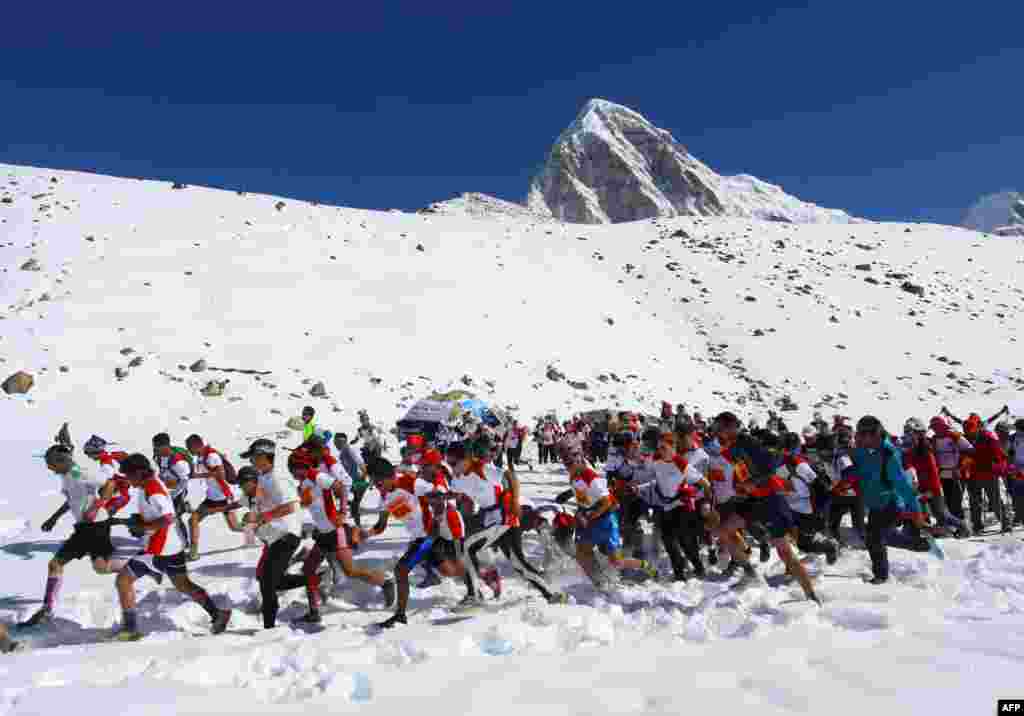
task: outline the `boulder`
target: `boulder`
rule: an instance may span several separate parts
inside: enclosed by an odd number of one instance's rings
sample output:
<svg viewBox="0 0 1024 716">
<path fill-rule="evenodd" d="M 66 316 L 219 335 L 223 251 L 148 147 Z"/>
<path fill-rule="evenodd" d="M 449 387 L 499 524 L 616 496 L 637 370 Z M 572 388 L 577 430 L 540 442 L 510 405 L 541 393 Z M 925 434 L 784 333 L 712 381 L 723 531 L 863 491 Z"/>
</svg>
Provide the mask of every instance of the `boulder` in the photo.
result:
<svg viewBox="0 0 1024 716">
<path fill-rule="evenodd" d="M 555 382 L 559 382 L 565 380 L 565 375 L 552 366 L 549 366 L 546 371 L 546 375 L 548 379 Z"/>
<path fill-rule="evenodd" d="M 206 359 L 199 359 L 189 366 L 189 370 L 196 373 L 206 371 L 208 366 Z"/>
<path fill-rule="evenodd" d="M 41 271 L 42 267 L 36 258 L 31 258 L 20 266 L 20 270 L 27 271 Z"/>
<path fill-rule="evenodd" d="M 923 286 L 917 285 L 909 281 L 907 281 L 900 285 L 902 290 L 917 296 L 922 297 L 925 295 L 925 290 Z"/>
<path fill-rule="evenodd" d="M 124 378 L 128 377 L 129 373 L 129 369 L 125 367 L 119 366 L 115 370 L 115 375 L 119 380 L 123 380 Z"/>
<path fill-rule="evenodd" d="M 27 394 L 34 384 L 34 380 L 33 376 L 23 371 L 18 371 L 6 379 L 2 384 L 2 388 L 6 394 Z"/>
<path fill-rule="evenodd" d="M 230 380 L 226 380 L 222 381 L 212 380 L 207 382 L 205 386 L 200 390 L 201 394 L 207 397 L 219 397 L 223 395 L 226 387 Z"/>
<path fill-rule="evenodd" d="M 311 387 L 310 392 L 311 397 L 327 397 L 327 392 L 325 386 L 323 382 L 318 381 Z"/>
</svg>

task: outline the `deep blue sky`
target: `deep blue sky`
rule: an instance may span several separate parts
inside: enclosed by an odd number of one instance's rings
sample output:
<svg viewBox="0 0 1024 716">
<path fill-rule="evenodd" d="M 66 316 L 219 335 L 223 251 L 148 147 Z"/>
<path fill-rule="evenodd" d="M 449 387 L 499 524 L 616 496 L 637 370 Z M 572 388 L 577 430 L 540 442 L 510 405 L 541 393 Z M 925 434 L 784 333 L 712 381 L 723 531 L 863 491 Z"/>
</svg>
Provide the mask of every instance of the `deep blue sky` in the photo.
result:
<svg viewBox="0 0 1024 716">
<path fill-rule="evenodd" d="M 711 3 L 441 2 L 321 3 L 240 4 L 179 2 L 158 4 L 52 3 L 13 3 L 2 12 L 0 36 L 0 161 L 245 189 L 359 207 L 415 209 L 464 191 L 479 191 L 520 201 L 552 141 L 591 96 L 605 97 L 640 111 L 721 173 L 752 173 L 808 200 L 871 218 L 958 222 L 966 206 L 982 193 L 1024 186 L 1024 2 L 927 3 L 910 0 L 794 3 L 748 2 Z"/>
</svg>

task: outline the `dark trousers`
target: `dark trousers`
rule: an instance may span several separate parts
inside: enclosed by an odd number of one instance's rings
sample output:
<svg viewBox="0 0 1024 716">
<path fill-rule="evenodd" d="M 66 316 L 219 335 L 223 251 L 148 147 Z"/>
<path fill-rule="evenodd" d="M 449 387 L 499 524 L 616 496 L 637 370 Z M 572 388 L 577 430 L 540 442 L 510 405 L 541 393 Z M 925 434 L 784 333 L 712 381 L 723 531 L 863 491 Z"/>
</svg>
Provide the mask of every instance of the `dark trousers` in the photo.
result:
<svg viewBox="0 0 1024 716">
<path fill-rule="evenodd" d="M 522 451 L 522 446 L 520 445 L 516 447 L 507 449 L 507 457 L 509 466 L 519 465 Z"/>
<path fill-rule="evenodd" d="M 288 534 L 266 547 L 258 568 L 258 573 L 262 604 L 262 613 L 265 628 L 274 628 L 279 607 L 278 592 L 305 586 L 307 580 L 301 575 L 286 575 L 286 571 L 300 542 L 299 536 Z"/>
<path fill-rule="evenodd" d="M 999 486 L 999 481 L 995 478 L 984 480 L 971 480 L 968 485 L 970 513 L 973 531 L 977 532 L 983 529 L 983 491 L 988 496 L 989 511 L 994 513 L 1001 524 L 1005 522 L 1003 506 Z"/>
<path fill-rule="evenodd" d="M 542 464 L 547 464 L 554 461 L 554 447 L 551 445 L 545 445 L 541 444 L 538 446 L 539 454 L 539 462 Z"/>
<path fill-rule="evenodd" d="M 894 504 L 880 510 L 871 510 L 868 515 L 866 538 L 866 546 L 872 562 L 872 571 L 876 577 L 887 579 L 889 575 L 889 567 L 887 551 L 887 533 L 898 523 L 900 512 Z"/>
<path fill-rule="evenodd" d="M 192 511 L 187 499 L 187 489 L 173 499 L 173 505 L 175 509 L 175 527 L 184 543 L 184 546 L 187 551 L 191 547 L 190 534 L 183 517 Z"/>
<path fill-rule="evenodd" d="M 511 527 L 493 544 L 499 548 L 518 574 L 531 585 L 541 592 L 545 598 L 550 598 L 552 593 L 544 579 L 542 572 L 532 565 L 525 556 L 523 549 L 521 527 Z M 478 575 L 480 571 L 478 553 L 484 546 L 483 543 L 470 548 L 469 556 Z M 468 573 L 464 578 L 468 589 L 472 590 L 472 585 Z"/>
<path fill-rule="evenodd" d="M 862 498 L 856 495 L 850 496 L 833 496 L 829 509 L 829 530 L 832 535 L 838 537 L 840 525 L 844 514 L 850 512 L 853 529 L 859 534 L 864 535 L 864 510 Z"/>
<path fill-rule="evenodd" d="M 965 517 L 963 505 L 963 488 L 959 478 L 942 478 L 941 482 L 943 494 L 948 509 L 954 516 L 961 520 Z"/>
<path fill-rule="evenodd" d="M 649 508 L 639 497 L 627 491 L 617 495 L 620 506 L 620 529 L 624 550 L 632 553 L 633 557 L 644 558 L 643 530 L 640 524 L 641 517 L 645 515 Z"/>
<path fill-rule="evenodd" d="M 698 542 L 703 526 L 699 513 L 677 507 L 662 514 L 660 527 L 663 544 L 669 556 L 676 578 L 685 578 L 686 559 L 692 564 L 695 572 L 698 576 L 703 576 L 704 568 L 699 553 Z"/>
<path fill-rule="evenodd" d="M 360 487 L 353 487 L 350 503 L 350 510 L 354 521 L 357 527 L 361 526 L 360 506 L 363 498 L 368 488 L 368 484 Z"/>
<path fill-rule="evenodd" d="M 793 515 L 799 529 L 797 547 L 803 552 L 811 554 L 820 553 L 827 554 L 836 549 L 837 542 L 821 533 L 821 522 L 816 515 L 799 513 L 794 511 Z"/>
</svg>

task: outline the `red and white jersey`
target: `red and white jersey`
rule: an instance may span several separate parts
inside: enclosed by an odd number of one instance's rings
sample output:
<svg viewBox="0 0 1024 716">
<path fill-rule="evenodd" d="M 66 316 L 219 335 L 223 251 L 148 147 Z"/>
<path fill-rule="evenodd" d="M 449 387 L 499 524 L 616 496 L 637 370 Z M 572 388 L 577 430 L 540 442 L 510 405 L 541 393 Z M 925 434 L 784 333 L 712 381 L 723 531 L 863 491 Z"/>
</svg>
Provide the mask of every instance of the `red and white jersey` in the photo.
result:
<svg viewBox="0 0 1024 716">
<path fill-rule="evenodd" d="M 115 492 L 111 499 L 107 500 L 104 506 L 109 515 L 113 515 L 129 503 L 131 498 L 131 487 L 120 472 L 120 461 L 127 457 L 127 453 L 119 451 L 111 453 L 103 450 L 96 458 L 98 465 L 98 474 L 103 483 L 113 480 L 115 484 Z"/>
<path fill-rule="evenodd" d="M 610 496 L 609 484 L 606 478 L 587 466 L 576 471 L 571 478 L 571 485 L 575 493 L 577 504 L 585 509 L 594 507 L 600 500 Z"/>
<path fill-rule="evenodd" d="M 322 471 L 310 470 L 300 485 L 300 492 L 312 518 L 315 529 L 319 532 L 331 532 L 339 527 L 334 521 L 340 517 L 344 519 L 345 509 L 344 501 L 337 498 L 333 490 L 335 485 L 339 481 L 334 477 Z"/>
<path fill-rule="evenodd" d="M 425 495 L 435 492 L 447 492 L 447 485 L 442 477 L 431 482 L 411 473 L 405 472 L 396 477 L 394 489 L 390 490 L 383 498 L 383 507 L 391 517 L 405 523 L 413 540 L 428 536 L 432 532 L 434 523 L 432 514 Z"/>
<path fill-rule="evenodd" d="M 167 523 L 155 531 L 146 533 L 144 553 L 153 556 L 172 556 L 184 551 L 184 545 L 174 522 L 175 510 L 171 496 L 163 482 L 155 474 L 145 481 L 140 489 L 141 493 L 138 501 L 139 513 L 144 521 L 148 522 L 162 518 L 170 518 Z"/>
<path fill-rule="evenodd" d="M 476 463 L 468 473 L 454 476 L 449 483 L 451 492 L 467 497 L 473 502 L 475 511 L 484 511 L 483 527 L 488 527 L 502 523 L 502 501 L 504 494 L 504 484 L 502 472 L 491 464 Z"/>
<path fill-rule="evenodd" d="M 101 479 L 105 481 L 114 479 L 119 476 L 120 469 L 119 462 L 127 457 L 127 453 L 121 452 L 112 452 L 102 451 L 96 458 L 98 465 L 98 474 Z"/>
<path fill-rule="evenodd" d="M 232 501 L 236 498 L 232 487 L 225 481 L 223 469 L 224 461 L 220 453 L 207 445 L 196 458 L 195 467 L 196 476 L 206 476 L 207 499 L 213 501 Z M 223 468 L 215 473 L 216 468 Z"/>
<path fill-rule="evenodd" d="M 168 479 L 176 481 L 173 487 L 167 488 L 172 497 L 176 497 L 181 494 L 186 492 L 188 488 L 188 482 L 192 472 L 191 466 L 187 458 L 182 454 L 175 451 L 168 457 L 160 456 L 157 461 L 161 481 L 165 483 Z"/>
<path fill-rule="evenodd" d="M 325 450 L 318 467 L 320 472 L 328 475 L 341 482 L 347 490 L 351 490 L 352 486 L 352 478 L 344 468 L 340 461 L 336 457 Z"/>
</svg>

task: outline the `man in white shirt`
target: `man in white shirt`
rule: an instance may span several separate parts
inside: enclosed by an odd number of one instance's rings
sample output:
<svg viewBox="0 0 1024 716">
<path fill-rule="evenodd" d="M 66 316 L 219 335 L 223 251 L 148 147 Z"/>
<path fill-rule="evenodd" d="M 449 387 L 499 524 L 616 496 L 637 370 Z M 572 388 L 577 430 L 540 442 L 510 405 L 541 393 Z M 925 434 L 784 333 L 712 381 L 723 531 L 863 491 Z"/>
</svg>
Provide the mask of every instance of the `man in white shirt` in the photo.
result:
<svg viewBox="0 0 1024 716">
<path fill-rule="evenodd" d="M 48 449 L 45 454 L 46 467 L 61 479 L 61 490 L 66 502 L 40 526 L 43 532 L 50 532 L 63 515 L 70 511 L 75 522 L 73 533 L 61 546 L 49 563 L 43 606 L 20 626 L 33 626 L 49 622 L 62 584 L 63 569 L 66 564 L 88 555 L 97 573 L 110 573 L 109 563 L 114 551 L 110 536 L 110 527 L 104 507 L 105 499 L 111 498 L 114 492 L 113 480 L 102 480 L 82 469 L 73 459 L 70 448 L 57 444 Z"/>
<path fill-rule="evenodd" d="M 303 575 L 285 575 L 286 571 L 301 540 L 302 522 L 299 510 L 299 495 L 295 481 L 289 477 L 280 477 L 274 471 L 276 444 L 269 439 L 257 439 L 241 457 L 250 461 L 256 475 L 244 468 L 239 471 L 239 485 L 249 499 L 254 509 L 246 514 L 243 523 L 256 526 L 256 535 L 265 545 L 257 569 L 261 594 L 264 628 L 275 628 L 279 604 L 277 592 L 305 586 L 306 581 Z"/>
<path fill-rule="evenodd" d="M 155 473 L 148 459 L 142 453 L 127 456 L 120 464 L 122 472 L 131 486 L 139 491 L 138 498 L 139 511 L 134 517 L 131 530 L 144 538 L 143 552 L 130 559 L 117 576 L 116 584 L 123 615 L 122 627 L 113 638 L 124 641 L 134 641 L 143 637 L 137 626 L 135 583 L 139 578 L 156 572 L 167 576 L 178 591 L 188 596 L 205 610 L 212 619 L 211 631 L 217 635 L 226 629 L 232 611 L 219 609 L 205 590 L 191 580 L 188 573 L 184 542 L 175 527 L 175 509 L 169 491 Z"/>
</svg>

